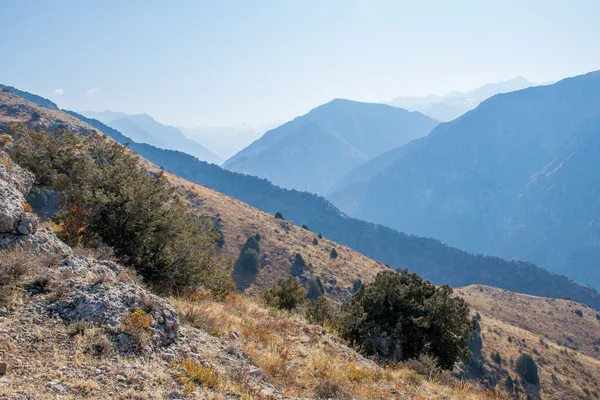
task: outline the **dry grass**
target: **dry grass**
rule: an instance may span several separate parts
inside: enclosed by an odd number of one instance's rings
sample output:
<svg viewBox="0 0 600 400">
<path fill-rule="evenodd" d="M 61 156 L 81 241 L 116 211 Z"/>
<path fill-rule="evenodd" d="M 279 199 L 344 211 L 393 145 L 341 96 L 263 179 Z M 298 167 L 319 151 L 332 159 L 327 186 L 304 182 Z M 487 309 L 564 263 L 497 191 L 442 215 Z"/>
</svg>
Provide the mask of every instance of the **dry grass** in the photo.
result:
<svg viewBox="0 0 600 400">
<path fill-rule="evenodd" d="M 18 291 L 18 285 L 32 269 L 38 261 L 38 257 L 30 254 L 26 248 L 18 247 L 0 252 L 0 306 L 11 306 Z"/>
<path fill-rule="evenodd" d="M 193 300 L 178 297 L 171 300 L 183 321 L 192 325 L 239 344 L 252 361 L 286 397 L 298 398 L 348 398 L 359 399 L 418 398 L 429 399 L 456 395 L 456 390 L 427 379 L 413 370 L 406 367 L 383 368 L 359 355 L 345 346 L 339 339 L 319 326 L 311 325 L 297 315 L 265 307 L 257 300 L 233 293 L 223 302 L 214 301 L 208 296 L 193 296 Z M 239 391 L 241 377 L 235 374 L 222 378 L 221 388 L 229 387 Z M 469 396 L 455 398 L 483 398 L 484 392 L 478 388 L 472 387 Z"/>
</svg>

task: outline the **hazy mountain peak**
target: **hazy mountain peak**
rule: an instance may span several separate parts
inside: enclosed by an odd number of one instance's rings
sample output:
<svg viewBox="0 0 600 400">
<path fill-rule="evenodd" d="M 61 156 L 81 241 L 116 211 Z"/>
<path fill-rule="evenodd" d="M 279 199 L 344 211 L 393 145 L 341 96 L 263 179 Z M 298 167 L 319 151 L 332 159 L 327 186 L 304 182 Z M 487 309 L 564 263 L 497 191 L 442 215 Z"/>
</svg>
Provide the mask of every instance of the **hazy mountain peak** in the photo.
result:
<svg viewBox="0 0 600 400">
<path fill-rule="evenodd" d="M 227 161 L 223 166 L 233 171 L 245 173 L 265 178 L 280 186 L 323 194 L 345 174 L 362 163 L 386 151 L 420 137 L 427 135 L 437 122 L 417 112 L 412 112 L 382 104 L 360 102 L 346 99 L 336 98 L 268 132 L 259 139 Z"/>
<path fill-rule="evenodd" d="M 510 92 L 538 85 L 518 75 L 517 77 L 505 81 L 497 82 L 493 82 L 467 92 L 453 91 L 441 96 L 435 95 L 399 97 L 392 100 L 387 104 L 413 111 L 418 111 L 439 121 L 446 122 L 457 118 L 468 111 L 473 109 L 483 101 L 497 94 Z"/>
<path fill-rule="evenodd" d="M 600 232 L 593 221 L 600 221 L 597 204 L 600 185 L 597 175 L 600 150 L 600 71 L 562 80 L 552 85 L 532 87 L 493 96 L 459 118 L 434 128 L 425 140 L 413 142 L 383 155 L 351 172 L 328 198 L 351 216 L 389 225 L 397 229 L 421 236 L 432 236 L 469 251 L 531 261 L 596 288 L 600 288 L 600 274 L 596 266 L 600 255 Z"/>
</svg>

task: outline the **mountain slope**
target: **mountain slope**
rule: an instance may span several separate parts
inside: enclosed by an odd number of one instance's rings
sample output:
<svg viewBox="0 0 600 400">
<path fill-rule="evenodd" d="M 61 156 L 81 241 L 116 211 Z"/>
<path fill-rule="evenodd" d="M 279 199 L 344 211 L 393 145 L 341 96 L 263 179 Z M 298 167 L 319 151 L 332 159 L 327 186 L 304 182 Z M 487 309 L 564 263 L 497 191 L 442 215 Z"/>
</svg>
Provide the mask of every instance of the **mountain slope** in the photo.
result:
<svg viewBox="0 0 600 400">
<path fill-rule="evenodd" d="M 45 108 L 52 110 L 59 110 L 59 107 L 53 102 L 47 99 L 37 95 L 17 89 L 11 86 L 0 84 L 0 88 L 7 90 L 17 95 L 22 97 L 27 100 L 39 105 Z"/>
<path fill-rule="evenodd" d="M 330 194 L 329 199 L 343 210 L 358 218 L 386 224 L 400 230 L 423 236 L 432 236 L 469 251 L 531 261 L 595 287 L 600 288 L 600 271 L 595 267 L 600 261 L 597 221 L 599 221 L 597 195 L 600 183 L 593 172 L 597 166 L 600 126 L 600 72 L 594 72 L 552 84 L 495 96 L 481 104 L 478 108 L 451 122 L 441 124 L 430 133 L 425 146 L 397 159 L 393 164 L 386 160 L 386 168 L 364 181 L 341 188 Z"/>
<path fill-rule="evenodd" d="M 265 178 L 279 186 L 322 194 L 338 181 L 344 174 L 366 161 L 386 151 L 420 137 L 424 136 L 436 125 L 435 121 L 418 113 L 413 113 L 380 104 L 363 103 L 340 99 L 336 100 L 313 109 L 309 113 L 268 132 L 259 139 L 224 163 L 226 169 Z"/>
<path fill-rule="evenodd" d="M 348 346 L 324 327 L 308 323 L 298 312 L 290 313 L 267 307 L 260 301 L 231 292 L 225 299 L 216 300 L 198 288 L 191 293 L 168 298 L 159 296 L 144 285 L 134 271 L 115 262 L 110 254 L 83 247 L 73 249 L 59 240 L 52 230 L 39 228 L 35 215 L 28 211 L 25 199 L 36 178 L 21 168 L 0 149 L 0 209 L 4 213 L 0 227 L 0 311 L 1 340 L 0 399 L 65 399 L 69 398 L 118 399 L 285 399 L 347 397 L 355 399 L 386 399 L 392 396 L 430 398 L 458 394 L 451 376 L 444 385 L 427 381 L 405 367 L 386 367 L 366 358 Z M 484 389 L 469 390 L 469 399 L 484 399 Z M 19 229 L 25 218 L 27 231 Z M 74 133 L 81 124 L 70 126 Z M 59 115 L 44 112 L 46 118 Z M 30 107 L 20 103 L 22 111 Z"/>
<path fill-rule="evenodd" d="M 129 115 L 118 112 L 105 111 L 100 113 L 90 112 L 83 112 L 81 113 L 92 118 L 101 117 L 105 124 L 118 130 L 130 138 L 140 143 L 147 143 L 160 148 L 182 151 L 199 159 L 205 161 L 219 165 L 223 160 L 211 152 L 199 143 L 193 140 L 188 138 L 177 128 L 159 123 L 147 114 Z"/>
<path fill-rule="evenodd" d="M 522 77 L 518 77 L 507 81 L 495 83 L 490 83 L 466 93 L 456 92 L 452 92 L 443 96 L 430 95 L 422 97 L 399 97 L 394 99 L 387 103 L 393 106 L 423 113 L 423 114 L 442 122 L 447 122 L 457 118 L 468 111 L 477 107 L 480 103 L 497 94 L 510 92 L 537 85 Z"/>
<path fill-rule="evenodd" d="M 457 289 L 457 293 L 471 305 L 473 312 L 481 316 L 479 322 L 482 341 L 481 356 L 484 362 L 483 376 L 478 379 L 489 382 L 496 382 L 501 386 L 505 386 L 506 379 L 510 375 L 523 398 L 525 388 L 533 398 L 572 399 L 600 399 L 600 334 L 600 317 L 596 311 L 573 301 L 552 299 L 523 295 L 487 286 L 474 285 Z M 538 365 L 541 389 L 531 385 L 526 385 L 516 369 L 516 361 L 522 353 L 532 357 Z M 516 397 L 516 390 L 511 390 L 512 394 Z"/>
<path fill-rule="evenodd" d="M 264 180 L 227 171 L 180 152 L 159 149 L 146 144 L 131 143 L 130 148 L 151 162 L 191 182 L 209 186 L 218 191 L 271 214 L 281 211 L 286 218 L 298 224 L 306 224 L 314 232 L 320 232 L 328 239 L 343 244 L 376 260 L 380 260 L 394 268 L 407 268 L 438 284 L 446 283 L 455 287 L 478 283 L 486 284 L 520 292 L 549 297 L 561 298 L 566 296 L 600 310 L 600 295 L 597 291 L 578 284 L 562 276 L 553 274 L 532 264 L 470 254 L 448 246 L 436 240 L 402 234 L 392 229 L 346 217 L 324 199 L 312 194 L 278 188 Z M 83 117 L 82 121 L 64 112 L 45 110 L 7 92 L 0 91 L 0 131 L 4 130 L 10 121 L 22 122 L 33 128 L 45 127 L 51 129 L 58 126 L 71 131 L 92 133 L 97 129 L 122 143 L 131 142 L 117 131 L 97 121 Z M 237 243 L 238 248 L 257 227 L 253 219 L 270 220 L 265 217 L 256 217 L 258 210 L 221 195 L 217 196 L 205 194 L 205 199 L 218 198 L 224 203 L 238 204 L 233 219 L 242 218 L 245 224 L 243 230 L 233 230 L 224 242 Z M 351 278 L 345 271 L 359 269 L 373 275 L 377 264 L 361 260 L 352 261 L 343 255 L 338 263 L 333 264 L 337 269 L 339 264 L 348 269 L 333 274 L 347 277 L 340 294 L 348 287 Z M 301 248 L 312 246 L 305 242 L 313 235 L 295 228 L 301 233 L 293 238 L 295 244 L 282 241 L 291 249 L 281 253 L 291 255 Z M 307 265 L 312 263 L 317 272 L 322 264 L 326 268 L 324 248 L 308 250 L 309 258 L 314 252 L 315 260 L 308 259 Z M 212 205 L 207 200 L 193 199 L 203 206 L 219 210 L 223 206 L 218 204 Z M 34 110 L 42 115 L 41 119 L 31 119 Z M 290 260 L 280 265 L 284 268 L 290 268 Z M 274 267 L 270 276 L 275 277 L 278 272 Z M 285 228 L 270 227 L 269 231 L 281 230 Z M 282 239 L 288 234 L 278 234 Z M 235 257 L 235 249 L 230 254 Z M 268 240 L 279 237 L 275 235 Z"/>
</svg>

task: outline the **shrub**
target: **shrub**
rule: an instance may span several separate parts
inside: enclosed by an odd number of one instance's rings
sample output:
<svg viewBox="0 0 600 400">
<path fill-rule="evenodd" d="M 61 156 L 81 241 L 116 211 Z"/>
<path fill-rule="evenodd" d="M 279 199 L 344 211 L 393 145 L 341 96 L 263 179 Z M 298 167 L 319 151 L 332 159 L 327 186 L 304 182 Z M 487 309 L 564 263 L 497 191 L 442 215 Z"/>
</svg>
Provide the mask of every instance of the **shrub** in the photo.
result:
<svg viewBox="0 0 600 400">
<path fill-rule="evenodd" d="M 323 237 L 321 233 L 318 234 L 318 239 L 323 239 Z"/>
<path fill-rule="evenodd" d="M 276 212 L 275 214 L 275 218 L 277 219 L 284 220 L 283 214 L 280 212 Z"/>
<path fill-rule="evenodd" d="M 582 310 L 578 309 L 577 309 L 574 311 L 577 316 L 583 318 L 584 316 Z"/>
<path fill-rule="evenodd" d="M 316 238 L 318 237 L 314 237 L 312 243 L 313 245 L 317 246 L 319 243 L 318 239 Z"/>
<path fill-rule="evenodd" d="M 306 297 L 310 300 L 313 301 L 317 300 L 320 297 L 324 295 L 324 288 L 322 282 L 320 278 L 315 279 L 309 279 L 307 283 L 308 288 Z"/>
<path fill-rule="evenodd" d="M 516 370 L 522 378 L 524 380 L 532 385 L 539 386 L 539 378 L 538 367 L 536 363 L 531 356 L 526 354 L 522 354 L 517 360 L 515 365 Z"/>
<path fill-rule="evenodd" d="M 375 354 L 384 360 L 399 361 L 418 358 L 422 354 L 427 354 L 436 359 L 441 368 L 451 369 L 458 360 L 468 361 L 470 356 L 468 345 L 472 338 L 474 324 L 470 317 L 468 304 L 461 298 L 453 296 L 453 290 L 447 285 L 437 287 L 428 281 L 424 281 L 416 274 L 405 271 L 400 273 L 389 271 L 379 272 L 372 285 L 363 285 L 358 292 L 353 295 L 340 318 L 341 334 L 355 346 L 361 346 L 368 353 Z"/>
<path fill-rule="evenodd" d="M 176 378 L 178 378 L 181 384 L 186 387 L 187 394 L 191 394 L 195 390 L 196 384 L 210 389 L 215 389 L 220 385 L 221 381 L 217 373 L 209 368 L 202 366 L 189 357 L 188 359 L 172 361 L 170 367 L 176 371 L 174 374 Z"/>
<path fill-rule="evenodd" d="M 222 261 L 216 254 L 216 243 L 218 236 L 211 222 L 207 218 L 191 213 L 179 196 L 173 194 L 173 189 L 162 173 L 150 173 L 140 165 L 138 158 L 121 145 L 97 134 L 80 139 L 73 134 L 62 131 L 52 134 L 43 131 L 35 132 L 19 127 L 12 127 L 11 134 L 16 138 L 10 149 L 11 157 L 22 166 L 32 171 L 36 177 L 34 192 L 52 186 L 60 196 L 60 210 L 53 220 L 60 228 L 60 237 L 71 245 L 87 244 L 100 239 L 107 245 L 113 248 L 117 257 L 125 264 L 134 268 L 150 283 L 160 290 L 171 291 L 202 285 L 220 292 L 225 285 L 230 291 L 233 287 L 230 281 L 231 268 L 224 268 Z M 224 285 L 217 287 L 214 282 Z"/>
<path fill-rule="evenodd" d="M 353 284 L 352 292 L 355 293 L 362 287 L 362 283 L 363 284 L 361 279 L 358 279 L 354 281 Z"/>
<path fill-rule="evenodd" d="M 307 225 L 303 224 L 301 227 L 302 229 L 309 230 L 309 229 Z"/>
<path fill-rule="evenodd" d="M 304 260 L 301 255 L 302 254 L 296 253 L 294 257 L 294 261 L 292 267 L 291 274 L 296 277 L 300 277 L 304 274 L 304 270 L 306 266 L 306 264 Z"/>
<path fill-rule="evenodd" d="M 273 285 L 264 293 L 263 298 L 269 306 L 290 311 L 298 306 L 304 301 L 305 293 L 298 280 L 292 276 L 280 282 Z"/>
<path fill-rule="evenodd" d="M 324 326 L 325 323 L 332 321 L 333 317 L 333 311 L 332 307 L 330 303 L 325 296 L 320 296 L 308 310 L 307 309 L 306 318 L 312 323 Z"/>
<path fill-rule="evenodd" d="M 259 268 L 259 257 L 258 252 L 256 249 L 244 246 L 236 263 L 236 269 L 240 268 L 242 270 L 252 272 L 257 272 Z"/>
<path fill-rule="evenodd" d="M 332 249 L 330 253 L 330 258 L 335 259 L 338 257 L 338 254 L 335 248 L 336 247 L 332 248 Z"/>
<path fill-rule="evenodd" d="M 514 389 L 514 382 L 511 376 L 509 374 L 505 381 L 505 386 L 511 394 Z"/>
<path fill-rule="evenodd" d="M 494 362 L 500 365 L 502 364 L 502 359 L 500 353 L 496 351 L 495 353 L 492 353 L 491 357 Z"/>
<path fill-rule="evenodd" d="M 31 268 L 38 258 L 30 254 L 26 249 L 19 247 L 11 249 L 0 252 L 0 306 L 8 303 L 15 286 Z"/>
<path fill-rule="evenodd" d="M 140 351 L 148 342 L 150 338 L 150 335 L 148 331 L 151 323 L 151 317 L 142 310 L 139 309 L 128 314 L 120 326 L 120 330 L 130 336 L 133 341 L 136 351 Z"/>
</svg>

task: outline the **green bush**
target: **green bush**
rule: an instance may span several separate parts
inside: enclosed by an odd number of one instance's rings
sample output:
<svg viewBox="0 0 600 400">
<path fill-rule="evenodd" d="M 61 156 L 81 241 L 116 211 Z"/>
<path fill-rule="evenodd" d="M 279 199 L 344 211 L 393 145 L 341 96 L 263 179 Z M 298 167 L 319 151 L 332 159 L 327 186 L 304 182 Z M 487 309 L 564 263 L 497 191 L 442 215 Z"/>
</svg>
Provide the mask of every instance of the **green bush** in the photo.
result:
<svg viewBox="0 0 600 400">
<path fill-rule="evenodd" d="M 446 285 L 439 287 L 421 279 L 418 275 L 405 270 L 399 273 L 392 271 L 380 272 L 371 286 L 364 284 L 351 298 L 340 318 L 340 334 L 354 345 L 363 348 L 367 353 L 374 354 L 384 360 L 399 361 L 418 358 L 424 353 L 436 359 L 441 368 L 451 369 L 456 361 L 468 361 L 470 357 L 468 347 L 475 326 L 469 315 L 469 307 L 463 299 L 454 296 L 451 288 Z"/>
<path fill-rule="evenodd" d="M 313 301 L 317 300 L 319 298 L 324 295 L 324 288 L 322 282 L 320 278 L 315 279 L 308 279 L 307 284 L 308 288 L 306 297 L 310 300 Z"/>
<path fill-rule="evenodd" d="M 539 378 L 538 367 L 535 361 L 530 355 L 526 354 L 522 354 L 517 360 L 515 366 L 516 370 L 524 381 L 536 386 L 539 386 Z"/>
<path fill-rule="evenodd" d="M 241 250 L 240 255 L 236 262 L 235 269 L 238 271 L 243 271 L 249 273 L 256 273 L 259 268 L 259 260 L 260 246 L 259 244 L 260 236 L 250 236 L 246 241 L 244 245 Z"/>
<path fill-rule="evenodd" d="M 136 269 L 146 280 L 160 290 L 175 291 L 200 285 L 219 293 L 233 289 L 231 278 L 231 266 L 216 256 L 216 241 L 218 236 L 209 219 L 192 213 L 179 197 L 162 173 L 149 172 L 129 150 L 115 142 L 99 135 L 91 135 L 81 139 L 73 134 L 60 131 L 54 134 L 43 131 L 35 132 L 19 127 L 10 131 L 15 140 L 9 151 L 15 161 L 36 175 L 36 189 L 52 187 L 60 194 L 60 211 L 53 218 L 60 228 L 60 237 L 71 245 L 85 244 L 100 239 L 115 250 L 115 254 L 123 263 Z"/>
<path fill-rule="evenodd" d="M 330 253 L 330 258 L 335 259 L 338 257 L 338 254 L 335 248 L 332 248 L 331 252 Z"/>
<path fill-rule="evenodd" d="M 306 318 L 312 323 L 322 325 L 333 320 L 333 309 L 329 301 L 325 296 L 320 296 L 314 303 L 306 312 Z"/>
<path fill-rule="evenodd" d="M 285 220 L 284 219 L 283 214 L 280 212 L 276 212 L 275 217 L 277 219 Z"/>
<path fill-rule="evenodd" d="M 319 244 L 317 237 L 313 238 L 312 244 L 316 246 Z"/>
<path fill-rule="evenodd" d="M 297 277 L 301 277 L 303 276 L 306 265 L 306 264 L 301 254 L 297 253 L 296 252 L 294 259 L 294 260 L 291 271 L 292 276 Z"/>
<path fill-rule="evenodd" d="M 275 308 L 284 309 L 290 311 L 302 304 L 306 294 L 299 281 L 295 277 L 290 277 L 280 282 L 273 285 L 264 293 L 263 298 L 267 305 Z"/>
</svg>

